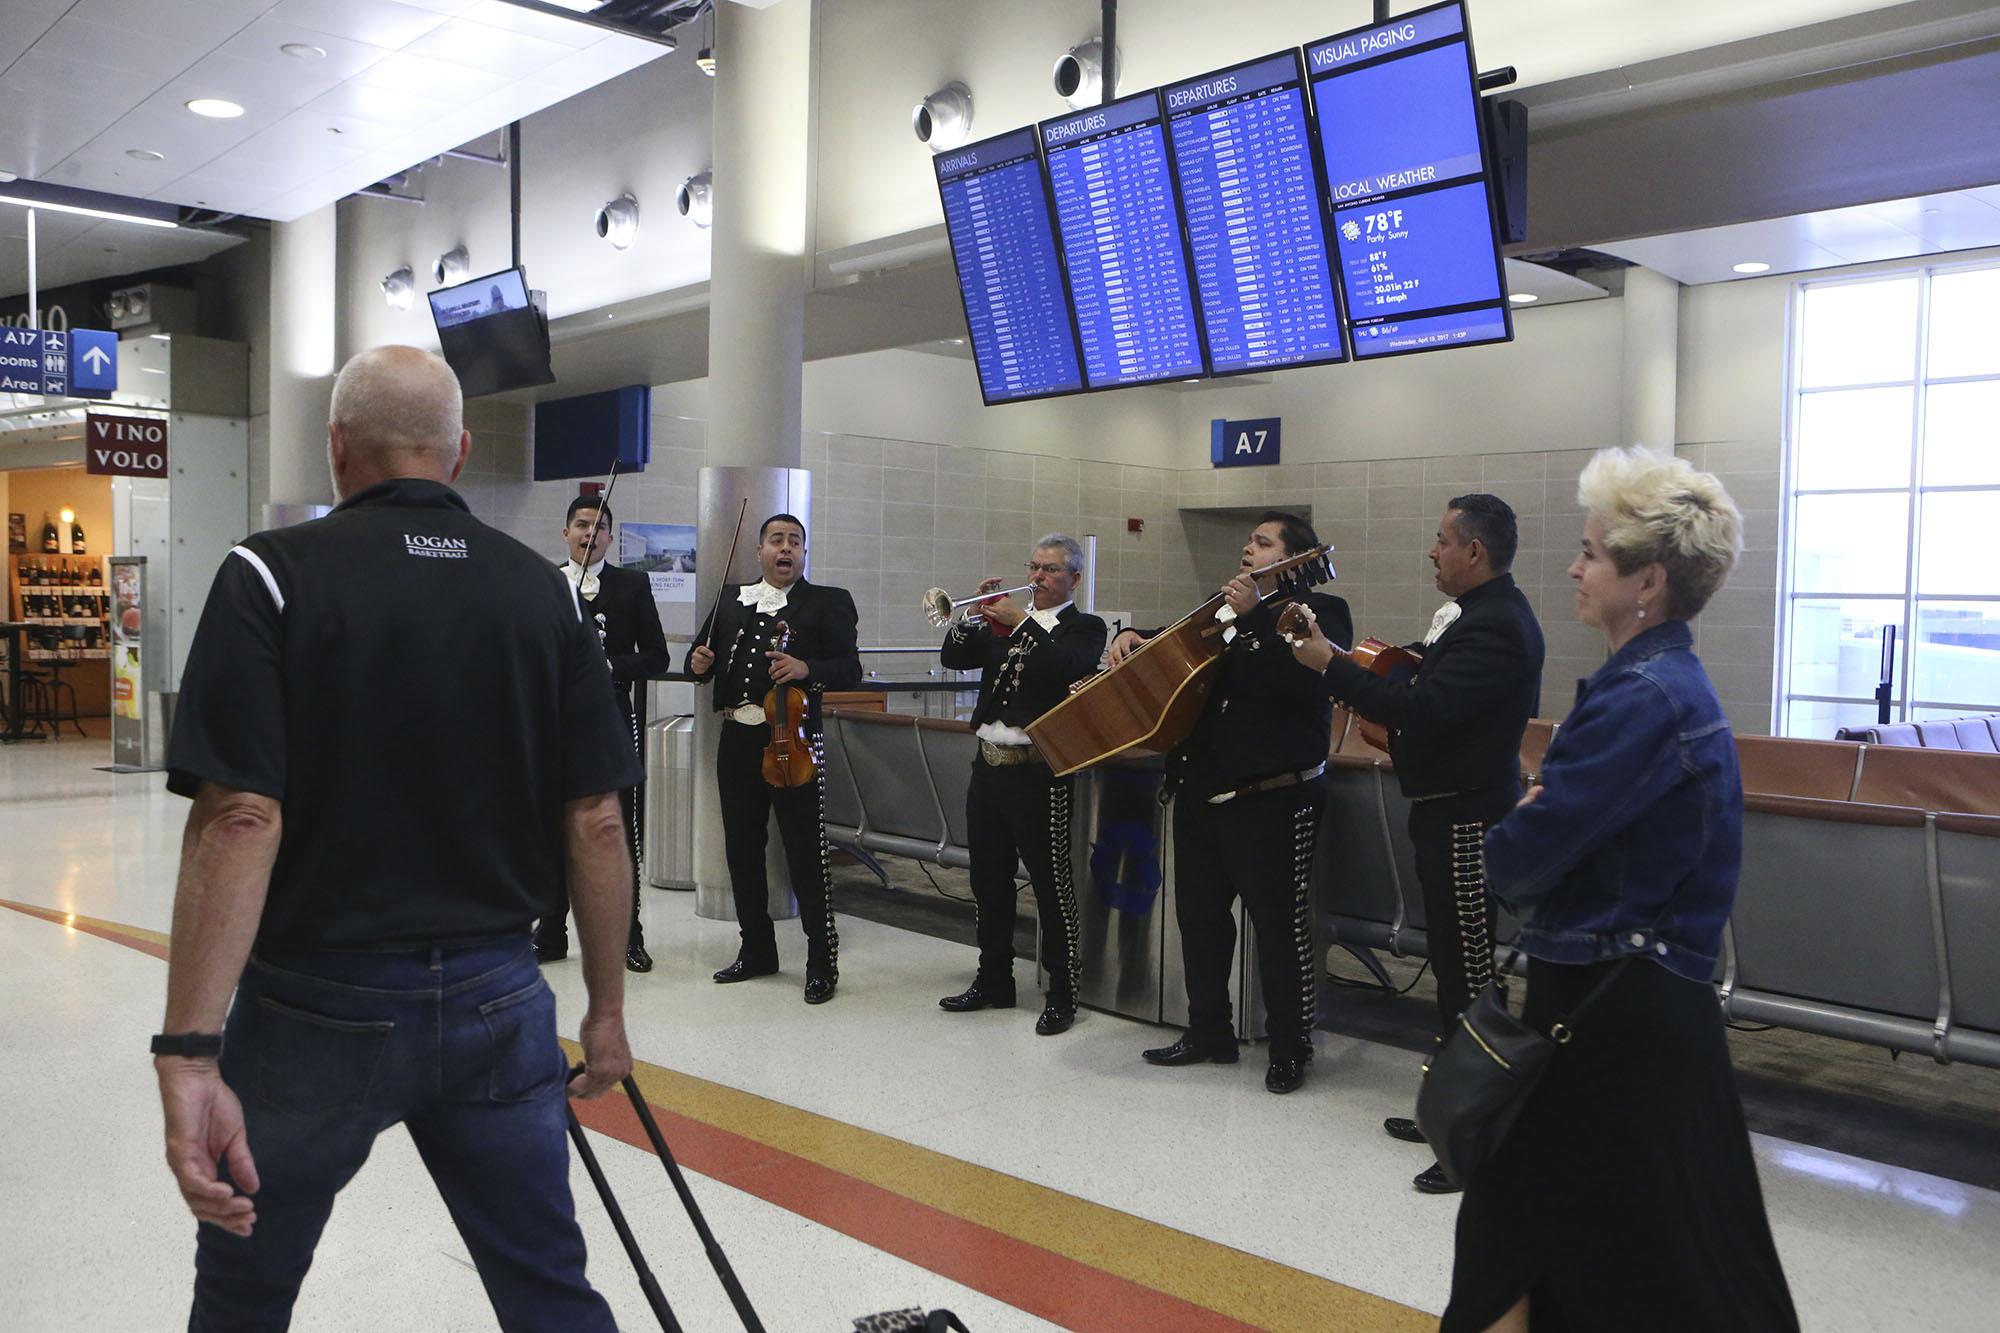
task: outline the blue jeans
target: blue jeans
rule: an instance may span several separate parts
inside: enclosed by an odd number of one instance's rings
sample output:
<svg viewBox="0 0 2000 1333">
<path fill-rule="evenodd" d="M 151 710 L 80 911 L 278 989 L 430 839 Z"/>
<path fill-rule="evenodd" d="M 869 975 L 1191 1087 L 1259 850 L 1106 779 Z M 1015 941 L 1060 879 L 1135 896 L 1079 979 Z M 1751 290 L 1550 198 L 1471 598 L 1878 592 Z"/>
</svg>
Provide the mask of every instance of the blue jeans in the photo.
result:
<svg viewBox="0 0 2000 1333">
<path fill-rule="evenodd" d="M 243 1103 L 249 1144 L 261 1176 L 253 1235 L 241 1239 L 211 1225 L 199 1225 L 191 1331 L 283 1330 L 336 1196 L 365 1161 L 379 1132 L 404 1123 L 470 1252 L 503 1330 L 616 1330 L 609 1308 L 589 1284 L 569 1186 L 565 1059 L 556 1037 L 553 994 L 540 976 L 526 933 L 514 938 L 392 952 L 257 952 L 242 975 L 226 1028 L 221 1074 Z"/>
</svg>

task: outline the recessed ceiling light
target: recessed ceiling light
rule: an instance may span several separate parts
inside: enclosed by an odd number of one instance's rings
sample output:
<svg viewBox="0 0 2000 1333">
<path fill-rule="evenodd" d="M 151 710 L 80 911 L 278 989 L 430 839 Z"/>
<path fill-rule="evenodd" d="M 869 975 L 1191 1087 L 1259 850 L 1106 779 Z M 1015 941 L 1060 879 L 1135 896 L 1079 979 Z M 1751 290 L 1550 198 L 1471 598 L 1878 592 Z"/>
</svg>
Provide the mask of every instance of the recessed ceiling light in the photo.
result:
<svg viewBox="0 0 2000 1333">
<path fill-rule="evenodd" d="M 1768 263 L 1757 261 L 1745 261 L 1732 266 L 1734 272 L 1741 274 L 1759 274 L 1769 271 L 1772 266 Z"/>
<path fill-rule="evenodd" d="M 1924 214 L 1933 216 L 1942 214 L 1943 210 L 1937 207 L 1927 207 L 1922 210 Z"/>
<path fill-rule="evenodd" d="M 164 161 L 164 154 L 151 150 L 134 148 L 124 151 L 127 157 L 137 161 L 150 162 Z"/>
<path fill-rule="evenodd" d="M 206 118 L 229 119 L 243 116 L 245 108 L 239 104 L 225 99 L 215 98 L 197 98 L 185 102 L 186 109 L 195 114 Z"/>
<path fill-rule="evenodd" d="M 1522 292 L 1509 293 L 1509 301 L 1516 305 L 1524 305 L 1534 303 L 1540 299 L 1536 293 Z"/>
<path fill-rule="evenodd" d="M 317 60 L 324 59 L 327 53 L 323 47 L 301 42 L 291 42 L 281 45 L 280 50 L 286 55 L 303 60 Z"/>
</svg>

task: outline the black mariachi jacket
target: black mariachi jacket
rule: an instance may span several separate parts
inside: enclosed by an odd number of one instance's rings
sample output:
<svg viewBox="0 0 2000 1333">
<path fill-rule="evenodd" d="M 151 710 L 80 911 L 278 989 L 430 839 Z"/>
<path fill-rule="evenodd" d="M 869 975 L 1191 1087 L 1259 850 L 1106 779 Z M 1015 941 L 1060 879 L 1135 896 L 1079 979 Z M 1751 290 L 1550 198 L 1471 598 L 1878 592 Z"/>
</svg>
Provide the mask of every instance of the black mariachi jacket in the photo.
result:
<svg viewBox="0 0 2000 1333">
<path fill-rule="evenodd" d="M 605 563 L 599 571 L 599 587 L 595 599 L 578 597 L 585 620 L 595 622 L 614 677 L 623 694 L 634 681 L 641 681 L 671 669 L 671 658 L 648 577 L 643 571 L 625 569 Z"/>
<path fill-rule="evenodd" d="M 1009 635 L 996 634 L 984 623 L 956 626 L 946 635 L 940 651 L 941 664 L 950 670 L 982 670 L 978 701 L 971 722 L 975 728 L 989 721 L 1022 728 L 1064 700 L 1071 684 L 1093 673 L 1102 657 L 1108 628 L 1100 618 L 1081 612 L 1071 603 L 1060 612 L 1054 629 L 1045 631 L 1032 618 L 1023 620 Z M 1018 672 L 1009 666 L 1018 660 Z"/>
<path fill-rule="evenodd" d="M 1528 720 L 1537 713 L 1544 656 L 1543 634 L 1531 606 L 1510 575 L 1502 574 L 1459 597 L 1460 615 L 1430 647 L 1412 646 L 1424 659 L 1414 680 L 1387 681 L 1338 656 L 1329 664 L 1324 681 L 1331 697 L 1391 729 L 1391 757 L 1405 796 L 1416 797 L 1519 786 L 1519 747 Z"/>
<path fill-rule="evenodd" d="M 746 703 L 759 703 L 771 686 L 766 653 L 776 621 L 783 621 L 791 630 L 791 643 L 785 652 L 806 662 L 808 678 L 793 683 L 808 691 L 817 728 L 821 693 L 857 689 L 863 678 L 857 650 L 858 612 L 846 589 L 812 584 L 802 578 L 789 587 L 786 605 L 772 616 L 763 616 L 738 600 L 742 585 L 724 585 L 710 643 L 717 657 L 706 677 L 684 662 L 684 669 L 699 679 L 716 683 L 711 707 L 722 712 Z"/>
<path fill-rule="evenodd" d="M 1266 603 L 1234 621 L 1237 633 L 1223 649 L 1215 683 L 1202 713 L 1189 737 L 1167 757 L 1169 781 L 1181 789 L 1182 799 L 1201 799 L 1286 772 L 1306 771 L 1325 762 L 1331 743 L 1331 706 L 1317 673 L 1299 663 L 1276 630 L 1278 611 Z M 1344 647 L 1352 643 L 1352 620 L 1345 600 L 1313 591 L 1304 597 L 1327 638 Z"/>
</svg>

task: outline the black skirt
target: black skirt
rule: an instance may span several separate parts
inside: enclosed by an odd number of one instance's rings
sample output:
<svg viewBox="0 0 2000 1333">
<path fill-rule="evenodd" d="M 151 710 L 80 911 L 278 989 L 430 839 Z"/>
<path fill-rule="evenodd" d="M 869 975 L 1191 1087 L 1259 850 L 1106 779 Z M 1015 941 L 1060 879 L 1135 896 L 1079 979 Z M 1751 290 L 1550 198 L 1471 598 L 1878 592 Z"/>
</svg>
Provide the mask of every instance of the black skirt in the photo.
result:
<svg viewBox="0 0 2000 1333">
<path fill-rule="evenodd" d="M 1592 1330 L 1796 1333 L 1798 1322 L 1767 1220 L 1713 985 L 1687 980 L 1645 959 L 1625 967 L 1577 1023 L 1577 1037 L 1556 1053 L 1510 1136 L 1467 1188 L 1458 1215 L 1452 1290 L 1441 1333 L 1475 1333 L 1494 1323 L 1526 1293 L 1534 1333 Z M 1524 1017 L 1543 1031 L 1571 1010 L 1613 963 L 1572 966 L 1533 961 L 1529 971 Z"/>
</svg>

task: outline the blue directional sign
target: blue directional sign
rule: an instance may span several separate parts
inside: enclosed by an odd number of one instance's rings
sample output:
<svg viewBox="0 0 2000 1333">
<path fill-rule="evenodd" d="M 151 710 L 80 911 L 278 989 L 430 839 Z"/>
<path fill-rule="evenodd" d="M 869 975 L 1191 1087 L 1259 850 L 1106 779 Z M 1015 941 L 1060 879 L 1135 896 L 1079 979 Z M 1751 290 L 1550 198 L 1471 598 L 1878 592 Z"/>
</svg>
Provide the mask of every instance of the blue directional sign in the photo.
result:
<svg viewBox="0 0 2000 1333">
<path fill-rule="evenodd" d="M 110 397 L 118 388 L 118 336 L 112 332 L 76 328 L 70 332 L 70 395 L 74 397 Z"/>
<path fill-rule="evenodd" d="M 29 393 L 55 397 L 109 398 L 117 387 L 117 335 L 95 330 L 45 331 L 0 326 L 0 392 Z"/>
<path fill-rule="evenodd" d="M 1211 419 L 1211 463 L 1216 467 L 1276 465 L 1281 461 L 1281 418 L 1238 420 Z"/>
</svg>

